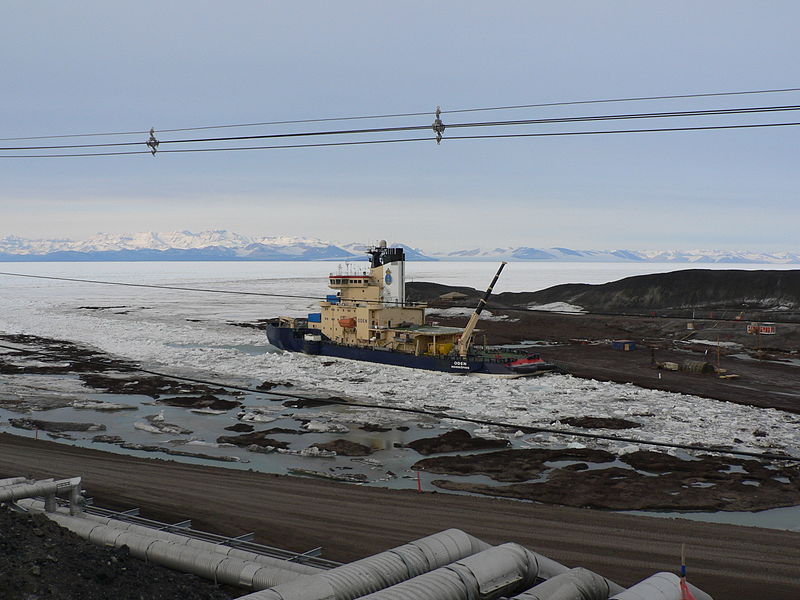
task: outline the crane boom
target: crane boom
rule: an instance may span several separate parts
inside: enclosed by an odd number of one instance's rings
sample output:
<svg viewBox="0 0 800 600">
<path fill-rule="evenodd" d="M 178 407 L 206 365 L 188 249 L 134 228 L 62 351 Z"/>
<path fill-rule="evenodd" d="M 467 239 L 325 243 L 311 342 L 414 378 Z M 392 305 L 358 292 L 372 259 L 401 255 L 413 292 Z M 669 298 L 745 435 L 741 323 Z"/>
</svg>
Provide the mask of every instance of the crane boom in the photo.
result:
<svg viewBox="0 0 800 600">
<path fill-rule="evenodd" d="M 457 346 L 458 354 L 462 357 L 467 357 L 473 332 L 481 314 L 503 269 L 508 262 L 503 261 L 491 282 L 484 295 L 480 300 L 474 312 L 471 316 L 460 339 Z"/>
</svg>

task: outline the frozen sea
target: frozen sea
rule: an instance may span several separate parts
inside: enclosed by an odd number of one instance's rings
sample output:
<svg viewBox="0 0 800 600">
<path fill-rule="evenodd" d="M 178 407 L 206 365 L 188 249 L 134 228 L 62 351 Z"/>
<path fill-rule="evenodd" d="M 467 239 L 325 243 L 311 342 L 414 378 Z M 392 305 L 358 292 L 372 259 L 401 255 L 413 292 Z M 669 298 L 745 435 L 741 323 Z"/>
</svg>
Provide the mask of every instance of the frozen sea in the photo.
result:
<svg viewBox="0 0 800 600">
<path fill-rule="evenodd" d="M 158 371 L 249 385 L 262 380 L 290 382 L 298 389 L 325 390 L 352 398 L 401 407 L 446 406 L 449 413 L 525 426 L 550 426 L 562 418 L 572 416 L 629 417 L 645 425 L 627 436 L 641 440 L 731 446 L 751 452 L 780 451 L 800 456 L 800 418 L 778 410 L 760 409 L 697 397 L 560 375 L 519 380 L 467 377 L 340 360 L 321 368 L 318 358 L 276 352 L 267 345 L 263 332 L 233 325 L 281 315 L 301 315 L 315 309 L 317 302 L 302 296 L 318 298 L 327 293 L 327 273 L 337 270 L 336 262 L 95 262 L 87 263 L 0 263 L 0 271 L 58 277 L 279 294 L 301 298 L 235 295 L 140 288 L 26 278 L 0 275 L 0 332 L 24 333 L 79 342 Z M 629 276 L 688 268 L 731 268 L 764 269 L 790 268 L 786 265 L 703 265 L 640 263 L 542 263 L 509 263 L 495 291 L 531 291 L 562 283 L 602 283 Z M 407 279 L 483 288 L 488 284 L 498 265 L 484 262 L 408 262 Z M 316 415 L 327 423 L 378 423 L 401 418 L 378 410 L 322 409 Z M 570 443 L 625 451 L 636 449 L 635 443 L 589 441 L 568 436 L 539 434 L 519 440 L 520 444 L 563 446 Z M 758 428 L 769 432 L 767 438 L 753 435 Z M 90 307 L 120 307 L 107 310 L 86 310 Z M 10 415 L 0 410 L 0 420 Z"/>
</svg>

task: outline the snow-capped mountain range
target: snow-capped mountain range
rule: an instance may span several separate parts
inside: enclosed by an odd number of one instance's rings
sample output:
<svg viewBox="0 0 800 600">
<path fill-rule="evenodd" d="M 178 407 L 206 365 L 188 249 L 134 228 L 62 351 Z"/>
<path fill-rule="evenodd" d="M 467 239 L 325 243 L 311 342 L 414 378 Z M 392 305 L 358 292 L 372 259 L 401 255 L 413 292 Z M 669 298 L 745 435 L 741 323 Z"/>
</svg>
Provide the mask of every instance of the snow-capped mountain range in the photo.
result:
<svg viewBox="0 0 800 600">
<path fill-rule="evenodd" d="M 222 230 L 195 233 L 188 231 L 157 233 L 151 232 L 117 235 L 102 233 L 82 241 L 63 239 L 25 239 L 14 236 L 0 238 L 0 261 L 195 260 L 349 260 L 363 258 L 367 243 L 339 244 L 314 238 L 294 237 L 252 237 Z M 480 261 L 484 260 L 606 262 L 635 261 L 639 262 L 800 264 L 800 252 L 761 253 L 742 251 L 712 250 L 651 250 L 645 251 L 623 250 L 604 251 L 571 249 L 562 247 L 544 248 L 526 247 L 478 248 L 448 252 L 427 252 L 397 243 L 389 245 L 405 248 L 408 260 Z"/>
<path fill-rule="evenodd" d="M 439 260 L 490 260 L 525 261 L 613 262 L 628 261 L 644 262 L 709 263 L 772 264 L 800 264 L 800 252 L 763 253 L 744 251 L 716 250 L 623 250 L 576 250 L 560 247 L 543 248 L 523 247 L 464 250 L 446 253 L 431 253 L 430 256 Z"/>
</svg>

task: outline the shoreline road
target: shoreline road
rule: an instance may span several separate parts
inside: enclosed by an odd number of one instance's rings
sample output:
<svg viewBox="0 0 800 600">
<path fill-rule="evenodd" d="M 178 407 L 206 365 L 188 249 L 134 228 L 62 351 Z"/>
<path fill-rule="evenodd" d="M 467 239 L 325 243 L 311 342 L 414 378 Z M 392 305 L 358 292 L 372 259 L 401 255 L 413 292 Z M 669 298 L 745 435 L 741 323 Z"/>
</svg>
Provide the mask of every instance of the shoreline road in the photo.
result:
<svg viewBox="0 0 800 600">
<path fill-rule="evenodd" d="M 141 508 L 144 516 L 170 521 L 192 518 L 194 528 L 232 535 L 254 531 L 258 542 L 302 552 L 321 545 L 325 559 L 351 561 L 449 527 L 460 528 L 490 543 L 516 542 L 567 565 L 585 567 L 627 586 L 658 571 L 678 571 L 681 544 L 686 543 L 689 580 L 716 598 L 768 598 L 772 600 L 797 600 L 800 596 L 800 533 L 690 521 L 633 516 L 600 511 L 449 494 L 368 487 L 136 457 L 0 433 L 0 476 L 58 477 L 83 476 L 85 488 L 98 505 L 118 509 Z"/>
</svg>

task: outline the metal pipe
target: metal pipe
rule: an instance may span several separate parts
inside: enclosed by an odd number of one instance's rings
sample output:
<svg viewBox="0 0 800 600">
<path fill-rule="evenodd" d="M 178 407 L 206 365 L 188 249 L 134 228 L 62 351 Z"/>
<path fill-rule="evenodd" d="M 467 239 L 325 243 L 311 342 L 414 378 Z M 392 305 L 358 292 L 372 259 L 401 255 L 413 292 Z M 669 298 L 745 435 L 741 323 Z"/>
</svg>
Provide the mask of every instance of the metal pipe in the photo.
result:
<svg viewBox="0 0 800 600">
<path fill-rule="evenodd" d="M 351 600 L 386 588 L 488 549 L 489 545 L 457 529 L 449 529 L 378 554 L 287 584 L 245 596 L 238 600 Z"/>
<path fill-rule="evenodd" d="M 574 568 L 555 576 L 515 596 L 510 600 L 605 600 L 613 594 L 624 591 L 622 587 L 611 581 L 593 572 L 583 568 Z"/>
<path fill-rule="evenodd" d="M 202 550 L 152 535 L 143 535 L 104 525 L 90 519 L 66 515 L 59 512 L 47 514 L 52 520 L 88 540 L 99 545 L 118 547 L 127 546 L 133 556 L 171 568 L 190 573 L 221 583 L 260 590 L 308 576 L 289 569 L 242 559 L 217 552 Z"/>
<path fill-rule="evenodd" d="M 291 562 L 169 532 L 97 515 L 87 515 L 76 520 L 72 519 L 62 509 L 52 515 L 53 520 L 88 540 L 103 545 L 128 545 L 133 555 L 144 559 L 234 585 L 241 581 L 243 586 L 258 589 L 322 572 L 319 568 Z M 187 559 L 190 563 L 207 558 L 209 565 L 217 565 L 213 571 L 197 572 L 185 566 Z M 41 510 L 43 502 L 35 500 L 23 500 L 19 504 L 33 511 Z M 249 565 L 253 575 L 242 576 L 243 565 Z M 169 544 L 171 549 L 161 545 L 159 550 L 152 544 L 157 541 Z M 251 580 L 254 576 L 257 581 L 264 581 L 263 585 L 254 588 Z M 216 569 L 226 570 L 228 574 L 221 574 Z M 270 570 L 278 572 L 280 576 L 270 574 Z M 260 572 L 261 567 L 269 570 Z"/>
<path fill-rule="evenodd" d="M 667 572 L 659 572 L 638 583 L 624 591 L 613 596 L 608 600 L 683 600 L 684 596 L 680 588 L 680 579 L 677 575 Z M 693 585 L 687 584 L 690 590 L 697 600 L 713 600 L 712 597 Z"/>
<path fill-rule="evenodd" d="M 80 511 L 80 489 L 81 477 L 55 481 L 51 480 L 43 480 L 30 483 L 17 483 L 0 487 L 0 502 L 14 502 L 23 499 L 40 496 L 45 496 L 45 510 L 50 513 L 56 509 L 55 497 L 58 493 L 66 490 L 70 490 L 71 511 Z"/>
<path fill-rule="evenodd" d="M 29 482 L 25 477 L 12 477 L 10 478 L 0 479 L 0 487 L 8 486 L 20 483 Z"/>
<path fill-rule="evenodd" d="M 158 530 L 148 527 L 111 518 L 87 514 L 86 518 L 111 528 L 123 530 L 137 535 L 150 536 L 177 544 L 208 552 L 212 552 L 231 557 L 275 567 L 294 572 L 300 575 L 313 575 L 324 571 L 323 569 L 264 555 L 221 544 L 210 542 L 163 530 Z"/>
<path fill-rule="evenodd" d="M 433 571 L 413 578 L 383 590 L 364 596 L 363 600 L 444 600 L 492 600 L 508 594 L 512 594 L 531 587 L 540 575 L 539 562 L 536 555 L 518 544 L 509 543 L 493 547 Z"/>
</svg>

